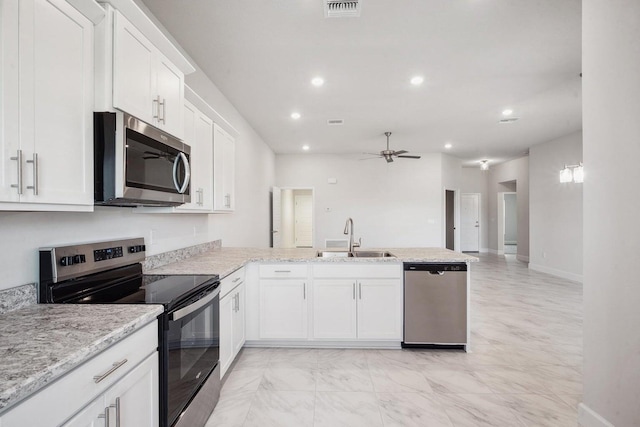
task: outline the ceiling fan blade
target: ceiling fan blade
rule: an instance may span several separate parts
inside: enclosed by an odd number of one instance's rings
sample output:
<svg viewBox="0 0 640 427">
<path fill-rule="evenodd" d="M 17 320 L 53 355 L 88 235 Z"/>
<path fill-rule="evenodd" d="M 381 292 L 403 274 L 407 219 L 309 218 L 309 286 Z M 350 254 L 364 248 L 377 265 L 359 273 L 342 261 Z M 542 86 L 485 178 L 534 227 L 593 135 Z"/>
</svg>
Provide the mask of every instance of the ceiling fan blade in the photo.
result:
<svg viewBox="0 0 640 427">
<path fill-rule="evenodd" d="M 366 160 L 379 159 L 380 157 L 381 156 L 377 156 L 375 157 L 361 158 L 357 160 L 361 161 Z"/>
<path fill-rule="evenodd" d="M 363 152 L 362 154 L 367 155 L 382 157 L 380 153 Z"/>
<path fill-rule="evenodd" d="M 421 156 L 405 155 L 401 155 L 396 157 L 402 158 L 419 159 L 421 158 Z"/>
<path fill-rule="evenodd" d="M 409 152 L 405 150 L 401 150 L 399 151 L 394 152 L 394 155 L 399 156 L 397 155 L 401 155 Z"/>
</svg>

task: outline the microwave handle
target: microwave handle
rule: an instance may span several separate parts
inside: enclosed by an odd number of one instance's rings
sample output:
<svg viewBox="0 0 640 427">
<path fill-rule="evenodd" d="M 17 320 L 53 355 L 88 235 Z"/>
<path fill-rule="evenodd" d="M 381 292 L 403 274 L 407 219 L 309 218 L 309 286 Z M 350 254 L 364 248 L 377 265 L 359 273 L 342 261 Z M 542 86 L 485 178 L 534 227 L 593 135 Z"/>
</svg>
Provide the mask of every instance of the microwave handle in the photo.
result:
<svg viewBox="0 0 640 427">
<path fill-rule="evenodd" d="M 173 175 L 174 185 L 177 191 L 181 194 L 185 192 L 189 184 L 190 178 L 190 168 L 188 160 L 186 156 L 183 152 L 180 152 L 178 156 L 175 157 L 173 168 Z M 178 163 L 180 160 L 183 162 L 185 169 L 185 178 L 182 187 L 179 186 L 177 177 L 178 167 Z"/>
</svg>

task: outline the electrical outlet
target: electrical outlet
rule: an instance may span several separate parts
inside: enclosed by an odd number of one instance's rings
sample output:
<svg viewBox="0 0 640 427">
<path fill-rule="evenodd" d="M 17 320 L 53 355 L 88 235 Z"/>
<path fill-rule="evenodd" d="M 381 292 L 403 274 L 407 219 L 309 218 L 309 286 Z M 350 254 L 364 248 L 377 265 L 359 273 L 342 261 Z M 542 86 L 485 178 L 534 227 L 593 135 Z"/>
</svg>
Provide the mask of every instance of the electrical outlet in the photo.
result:
<svg viewBox="0 0 640 427">
<path fill-rule="evenodd" d="M 545 253 L 543 250 L 542 255 L 542 257 L 545 258 L 547 257 L 546 251 Z"/>
</svg>

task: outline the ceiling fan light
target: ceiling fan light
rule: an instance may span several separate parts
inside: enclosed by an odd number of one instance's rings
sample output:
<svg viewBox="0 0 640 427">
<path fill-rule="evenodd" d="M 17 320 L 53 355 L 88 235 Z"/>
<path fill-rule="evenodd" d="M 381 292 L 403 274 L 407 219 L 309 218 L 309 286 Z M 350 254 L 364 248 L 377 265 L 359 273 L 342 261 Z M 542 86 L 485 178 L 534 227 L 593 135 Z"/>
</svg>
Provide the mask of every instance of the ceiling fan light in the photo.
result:
<svg viewBox="0 0 640 427">
<path fill-rule="evenodd" d="M 480 168 L 483 171 L 488 171 L 489 167 L 488 160 L 483 160 L 479 162 L 481 163 Z"/>
</svg>

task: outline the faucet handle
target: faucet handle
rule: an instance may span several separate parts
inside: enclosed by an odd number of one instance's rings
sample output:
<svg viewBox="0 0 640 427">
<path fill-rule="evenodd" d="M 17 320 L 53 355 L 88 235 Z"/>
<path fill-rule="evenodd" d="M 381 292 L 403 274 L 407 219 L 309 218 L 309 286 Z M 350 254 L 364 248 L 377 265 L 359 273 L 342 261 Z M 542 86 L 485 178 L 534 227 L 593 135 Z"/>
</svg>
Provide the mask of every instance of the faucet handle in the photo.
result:
<svg viewBox="0 0 640 427">
<path fill-rule="evenodd" d="M 362 243 L 362 239 L 361 236 L 358 240 L 358 242 L 354 242 L 353 245 L 354 249 L 356 247 L 361 247 Z"/>
</svg>

